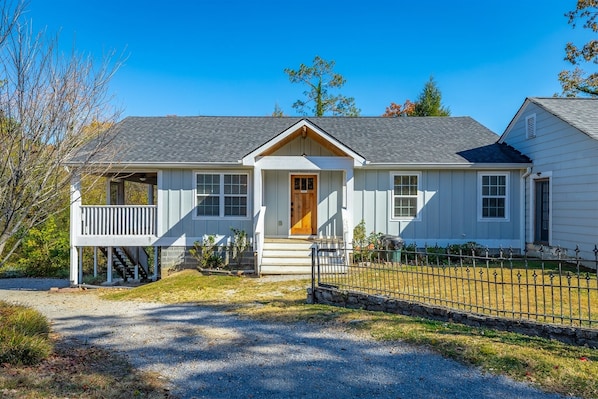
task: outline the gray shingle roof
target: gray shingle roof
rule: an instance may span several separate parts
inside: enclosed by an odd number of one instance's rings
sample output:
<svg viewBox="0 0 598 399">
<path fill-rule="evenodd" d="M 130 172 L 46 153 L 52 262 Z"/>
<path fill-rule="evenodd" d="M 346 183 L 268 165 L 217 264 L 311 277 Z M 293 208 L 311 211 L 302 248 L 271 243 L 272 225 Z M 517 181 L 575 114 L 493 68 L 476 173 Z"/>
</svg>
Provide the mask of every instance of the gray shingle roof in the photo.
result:
<svg viewBox="0 0 598 399">
<path fill-rule="evenodd" d="M 342 117 L 304 118 L 298 117 L 172 117 L 127 117 L 116 126 L 117 134 L 111 145 L 119 149 L 118 162 L 138 164 L 165 163 L 196 163 L 211 162 L 215 163 L 236 162 L 252 151 L 303 119 L 306 119 L 372 163 L 462 164 L 477 163 L 527 163 L 531 161 L 507 145 L 497 143 L 498 136 L 469 117 L 416 117 L 398 118 L 364 117 L 352 118 Z"/>
<path fill-rule="evenodd" d="M 583 132 L 592 138 L 598 140 L 598 98 L 541 98 L 536 97 L 528 99 L 543 108 L 547 111 Z"/>
</svg>

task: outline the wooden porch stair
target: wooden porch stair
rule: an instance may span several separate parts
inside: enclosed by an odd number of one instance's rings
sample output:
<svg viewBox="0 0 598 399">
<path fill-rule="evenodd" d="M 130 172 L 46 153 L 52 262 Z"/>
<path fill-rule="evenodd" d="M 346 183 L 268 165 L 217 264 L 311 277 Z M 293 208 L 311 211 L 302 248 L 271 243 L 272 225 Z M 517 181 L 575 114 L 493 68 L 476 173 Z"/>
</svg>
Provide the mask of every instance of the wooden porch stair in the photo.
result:
<svg viewBox="0 0 598 399">
<path fill-rule="evenodd" d="M 125 247 L 112 247 L 112 261 L 114 270 L 122 277 L 124 281 L 135 278 L 135 266 L 137 265 L 139 279 L 144 280 L 148 279 L 148 269 L 142 265 L 135 262 L 134 258 Z M 107 247 L 100 247 L 100 250 L 107 259 L 108 251 Z M 140 250 L 144 250 L 142 247 Z"/>
</svg>

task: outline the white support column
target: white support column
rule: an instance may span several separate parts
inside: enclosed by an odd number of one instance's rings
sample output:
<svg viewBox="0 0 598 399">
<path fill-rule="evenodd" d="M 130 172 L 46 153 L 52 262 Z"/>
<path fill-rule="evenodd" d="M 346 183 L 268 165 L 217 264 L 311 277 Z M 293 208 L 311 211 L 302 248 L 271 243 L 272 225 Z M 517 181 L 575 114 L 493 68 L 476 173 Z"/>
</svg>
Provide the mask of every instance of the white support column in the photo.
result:
<svg viewBox="0 0 598 399">
<path fill-rule="evenodd" d="M 154 200 L 154 185 L 152 184 L 148 184 L 147 192 L 148 198 L 148 205 L 155 205 Z"/>
<path fill-rule="evenodd" d="M 351 224 L 355 223 L 353 219 L 354 215 L 354 170 L 351 168 L 345 170 L 345 190 L 343 202 L 344 202 L 344 206 L 351 220 Z M 352 243 L 353 237 L 353 226 L 349 225 L 347 233 L 347 244 Z"/>
<path fill-rule="evenodd" d="M 257 164 L 254 169 L 253 178 L 253 200 L 254 198 L 253 205 L 253 214 L 254 224 L 260 210 L 263 202 L 262 198 L 263 194 L 263 190 L 262 186 L 263 182 L 263 173 L 261 168 Z"/>
<path fill-rule="evenodd" d="M 78 247 L 79 259 L 79 269 L 78 284 L 81 284 L 83 281 L 83 265 L 84 251 L 84 247 Z"/>
<path fill-rule="evenodd" d="M 157 200 L 156 227 L 156 234 L 159 238 L 164 234 L 167 229 L 167 225 L 165 220 L 163 220 L 164 216 L 164 213 L 167 213 L 167 210 L 161 211 L 166 203 L 164 190 L 162 190 L 163 184 L 163 171 L 159 169 L 157 176 Z"/>
<path fill-rule="evenodd" d="M 108 247 L 107 248 L 107 281 L 108 283 L 112 283 L 112 247 L 110 246 Z"/>
<path fill-rule="evenodd" d="M 80 283 L 79 278 L 79 273 L 78 269 L 79 265 L 79 256 L 83 257 L 77 247 L 77 240 L 81 232 L 81 180 L 78 172 L 74 172 L 71 178 L 70 195 L 70 281 L 72 285 L 77 285 Z"/>
<path fill-rule="evenodd" d="M 95 247 L 94 245 L 94 278 L 97 277 L 98 269 L 98 247 Z"/>
<path fill-rule="evenodd" d="M 106 205 L 112 205 L 111 200 L 111 179 L 107 177 L 105 182 L 106 184 L 106 188 L 105 186 L 106 192 Z"/>
</svg>

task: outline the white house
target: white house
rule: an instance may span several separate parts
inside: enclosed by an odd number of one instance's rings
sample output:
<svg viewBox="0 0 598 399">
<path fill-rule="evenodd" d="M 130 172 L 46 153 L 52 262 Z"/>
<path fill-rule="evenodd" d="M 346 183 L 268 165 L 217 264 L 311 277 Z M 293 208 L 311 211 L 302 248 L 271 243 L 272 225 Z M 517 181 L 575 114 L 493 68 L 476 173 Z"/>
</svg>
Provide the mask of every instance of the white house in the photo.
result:
<svg viewBox="0 0 598 399">
<path fill-rule="evenodd" d="M 525 241 L 530 249 L 537 249 L 538 245 L 555 248 L 559 247 L 568 249 L 568 256 L 574 256 L 573 250 L 579 245 L 580 257 L 592 260 L 595 256 L 593 251 L 598 241 L 598 99 L 582 98 L 527 98 L 500 138 L 498 142 L 512 146 L 533 160 L 533 168 L 525 180 Z"/>
<path fill-rule="evenodd" d="M 114 139 L 93 162 L 110 180 L 111 203 L 82 206 L 79 179 L 72 181 L 71 230 L 71 279 L 74 284 L 81 282 L 81 248 L 86 247 L 104 248 L 111 263 L 121 257 L 130 257 L 144 269 L 147 262 L 140 247 L 155 247 L 155 265 L 160 262 L 163 268 L 186 262 L 186 249 L 207 235 L 214 235 L 223 242 L 230 238 L 232 228 L 244 230 L 251 237 L 256 257 L 256 270 L 260 273 L 304 273 L 309 271 L 308 251 L 301 250 L 299 256 L 279 256 L 274 250 L 277 240 L 285 239 L 284 247 L 317 237 L 333 237 L 351 243 L 354 226 L 364 219 L 367 230 L 400 236 L 409 244 L 442 246 L 470 242 L 493 248 L 524 249 L 528 227 L 525 223 L 523 177 L 529 175 L 531 160 L 508 145 L 517 120 L 498 143 L 498 136 L 469 117 L 425 117 L 421 118 L 341 117 L 306 118 L 292 117 L 128 117 L 117 125 Z M 150 195 L 150 206 L 122 204 L 122 184 L 124 180 L 143 182 L 156 189 L 157 196 Z M 69 167 L 81 166 L 75 157 L 69 163 Z"/>
</svg>

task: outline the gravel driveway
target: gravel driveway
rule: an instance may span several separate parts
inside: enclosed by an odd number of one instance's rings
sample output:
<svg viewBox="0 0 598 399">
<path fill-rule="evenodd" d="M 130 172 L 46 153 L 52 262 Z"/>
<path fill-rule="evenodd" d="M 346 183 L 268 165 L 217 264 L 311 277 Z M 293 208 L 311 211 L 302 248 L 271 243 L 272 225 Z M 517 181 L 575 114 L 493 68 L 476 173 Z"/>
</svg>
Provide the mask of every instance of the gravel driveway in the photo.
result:
<svg viewBox="0 0 598 399">
<path fill-rule="evenodd" d="M 380 343 L 316 325 L 302 323 L 282 324 L 243 319 L 208 307 L 191 304 L 171 305 L 130 302 L 114 302 L 102 300 L 92 293 L 49 292 L 49 287 L 66 287 L 68 282 L 60 280 L 16 279 L 0 280 L 0 299 L 32 306 L 52 320 L 54 330 L 67 338 L 76 338 L 83 342 L 123 353 L 137 369 L 156 372 L 170 382 L 171 393 L 182 398 L 405 398 L 557 398 L 561 396 L 540 392 L 526 385 L 501 377 L 480 373 L 477 369 L 464 366 L 427 351 L 400 342 Z"/>
</svg>

